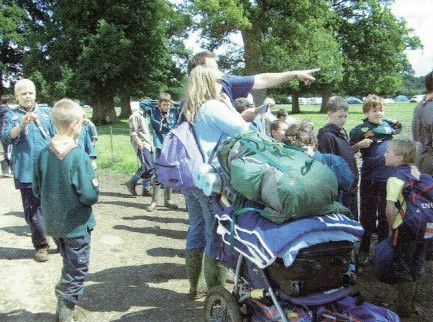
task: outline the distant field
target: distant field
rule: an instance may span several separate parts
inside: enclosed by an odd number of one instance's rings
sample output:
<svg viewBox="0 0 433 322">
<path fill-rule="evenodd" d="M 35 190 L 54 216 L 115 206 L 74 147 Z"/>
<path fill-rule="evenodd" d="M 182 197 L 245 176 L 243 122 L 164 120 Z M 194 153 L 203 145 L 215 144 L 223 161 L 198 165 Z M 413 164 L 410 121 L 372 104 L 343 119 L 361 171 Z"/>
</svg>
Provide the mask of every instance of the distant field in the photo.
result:
<svg viewBox="0 0 433 322">
<path fill-rule="evenodd" d="M 120 123 L 110 126 L 98 126 L 99 139 L 96 144 L 98 155 L 97 163 L 99 168 L 105 168 L 125 175 L 125 181 L 137 170 L 139 163 L 130 142 L 129 135 L 129 129 L 127 120 L 123 119 Z M 385 117 L 399 120 L 403 125 L 402 136 L 411 137 L 411 126 L 413 111 L 416 106 L 416 103 L 389 103 L 386 108 Z M 301 105 L 301 114 L 293 114 L 292 116 L 298 119 L 307 118 L 311 119 L 315 126 L 316 131 L 327 123 L 327 114 L 319 114 L 320 105 Z M 364 117 L 361 104 L 349 105 L 349 116 L 346 125 L 348 131 L 361 122 Z M 275 112 L 280 108 L 284 108 L 291 114 L 291 105 L 276 105 Z M 91 118 L 91 109 L 86 109 L 87 113 Z"/>
</svg>

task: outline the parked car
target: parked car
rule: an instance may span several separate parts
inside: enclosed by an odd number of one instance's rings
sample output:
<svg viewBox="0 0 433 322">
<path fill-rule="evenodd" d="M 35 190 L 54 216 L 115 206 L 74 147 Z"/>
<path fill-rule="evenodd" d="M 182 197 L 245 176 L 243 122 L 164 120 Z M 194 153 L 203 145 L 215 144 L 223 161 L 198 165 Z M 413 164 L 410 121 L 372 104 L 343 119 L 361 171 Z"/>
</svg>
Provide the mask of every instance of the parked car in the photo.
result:
<svg viewBox="0 0 433 322">
<path fill-rule="evenodd" d="M 408 102 L 409 100 L 409 98 L 407 96 L 403 95 L 399 95 L 395 97 L 394 100 L 396 102 Z"/>
<path fill-rule="evenodd" d="M 410 98 L 410 102 L 412 103 L 416 103 L 421 102 L 424 98 L 425 95 L 421 94 L 423 95 L 419 94 L 421 95 L 415 95 Z"/>
<path fill-rule="evenodd" d="M 362 104 L 363 102 L 362 100 L 356 97 L 347 97 L 346 100 L 348 104 Z"/>
<path fill-rule="evenodd" d="M 322 104 L 322 98 L 320 97 L 309 97 L 311 98 L 307 98 L 307 104 L 310 105 L 318 105 Z"/>
<path fill-rule="evenodd" d="M 299 97 L 299 103 L 300 105 L 304 105 L 307 104 L 308 101 L 307 98 L 301 97 Z"/>
<path fill-rule="evenodd" d="M 392 98 L 385 98 L 384 101 L 386 103 L 394 103 L 394 99 Z"/>
</svg>

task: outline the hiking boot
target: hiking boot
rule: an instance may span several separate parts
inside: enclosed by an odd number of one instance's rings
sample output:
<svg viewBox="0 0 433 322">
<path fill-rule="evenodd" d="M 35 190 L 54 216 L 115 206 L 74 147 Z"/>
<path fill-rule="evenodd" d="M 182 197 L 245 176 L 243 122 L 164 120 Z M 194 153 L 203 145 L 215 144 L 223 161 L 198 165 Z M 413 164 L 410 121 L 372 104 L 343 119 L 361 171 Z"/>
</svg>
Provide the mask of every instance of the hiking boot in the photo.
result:
<svg viewBox="0 0 433 322">
<path fill-rule="evenodd" d="M 34 260 L 38 262 L 44 262 L 48 261 L 48 248 L 39 248 L 41 249 L 37 249 L 35 253 Z"/>
<path fill-rule="evenodd" d="M 136 189 L 136 182 L 131 179 L 125 183 L 126 186 L 128 190 L 133 196 L 137 196 L 138 195 Z"/>
<path fill-rule="evenodd" d="M 152 195 L 151 188 L 149 187 L 145 187 L 143 186 L 141 195 L 145 197 L 152 197 Z"/>
</svg>

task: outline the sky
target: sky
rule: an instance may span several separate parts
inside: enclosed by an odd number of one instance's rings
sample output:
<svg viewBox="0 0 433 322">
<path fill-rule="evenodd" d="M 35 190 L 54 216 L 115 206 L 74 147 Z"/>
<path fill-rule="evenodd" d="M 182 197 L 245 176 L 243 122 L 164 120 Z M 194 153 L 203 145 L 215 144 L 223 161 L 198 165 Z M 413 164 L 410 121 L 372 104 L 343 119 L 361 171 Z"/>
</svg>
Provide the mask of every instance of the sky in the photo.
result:
<svg viewBox="0 0 433 322">
<path fill-rule="evenodd" d="M 391 10 L 395 16 L 402 17 L 407 21 L 407 27 L 414 29 L 414 34 L 420 38 L 424 48 L 413 51 L 406 51 L 409 60 L 415 72 L 415 76 L 424 76 L 433 69 L 433 21 L 431 14 L 433 11 L 433 0 L 395 0 L 394 4 L 392 5 Z"/>
</svg>

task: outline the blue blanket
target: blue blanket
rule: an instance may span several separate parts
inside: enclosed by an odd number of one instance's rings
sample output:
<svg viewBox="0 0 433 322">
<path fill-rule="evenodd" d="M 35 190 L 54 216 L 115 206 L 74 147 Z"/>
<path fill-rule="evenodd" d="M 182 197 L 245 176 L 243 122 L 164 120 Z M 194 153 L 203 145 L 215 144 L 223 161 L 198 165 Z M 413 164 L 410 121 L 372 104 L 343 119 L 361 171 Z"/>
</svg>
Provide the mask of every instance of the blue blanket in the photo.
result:
<svg viewBox="0 0 433 322">
<path fill-rule="evenodd" d="M 236 219 L 234 234 L 234 249 L 245 256 L 259 267 L 264 268 L 273 263 L 277 257 L 283 258 L 285 266 L 289 267 L 294 261 L 299 251 L 310 246 L 326 242 L 335 241 L 348 241 L 355 242 L 363 235 L 363 229 L 359 223 L 341 214 L 334 214 L 321 216 L 309 217 L 292 221 L 282 224 L 276 224 L 262 217 L 258 212 L 253 211 L 249 211 L 239 215 Z M 231 214 L 232 210 L 228 209 L 226 213 L 216 216 L 218 223 L 217 233 L 222 237 L 224 243 L 230 246 L 230 234 L 232 221 Z"/>
</svg>

